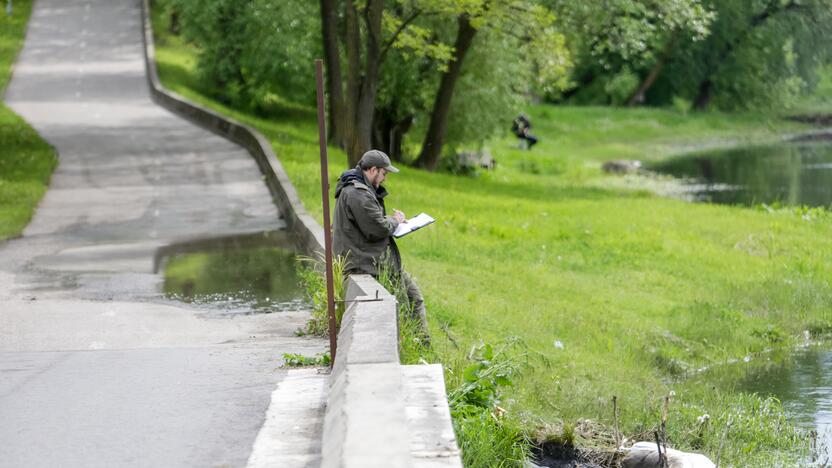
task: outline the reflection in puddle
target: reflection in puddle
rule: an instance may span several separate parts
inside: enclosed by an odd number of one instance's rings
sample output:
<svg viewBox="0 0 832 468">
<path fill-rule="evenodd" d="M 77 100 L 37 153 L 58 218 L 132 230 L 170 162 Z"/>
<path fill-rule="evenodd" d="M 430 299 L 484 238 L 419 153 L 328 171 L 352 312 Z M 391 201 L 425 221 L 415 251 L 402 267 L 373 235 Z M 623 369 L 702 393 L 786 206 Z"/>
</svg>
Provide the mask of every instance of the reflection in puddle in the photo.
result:
<svg viewBox="0 0 832 468">
<path fill-rule="evenodd" d="M 218 251 L 175 254 L 169 257 L 165 263 L 163 292 L 167 298 L 233 313 L 267 313 L 308 309 L 295 267 L 295 254 L 288 250 L 272 247 L 229 247 Z"/>
</svg>

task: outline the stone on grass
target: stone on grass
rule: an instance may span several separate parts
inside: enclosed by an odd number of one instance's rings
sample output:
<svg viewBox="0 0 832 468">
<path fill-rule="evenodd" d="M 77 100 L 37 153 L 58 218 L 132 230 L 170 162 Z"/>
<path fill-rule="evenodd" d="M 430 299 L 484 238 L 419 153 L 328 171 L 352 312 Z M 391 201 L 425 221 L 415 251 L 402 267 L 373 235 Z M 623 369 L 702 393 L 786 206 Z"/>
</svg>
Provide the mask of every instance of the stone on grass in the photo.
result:
<svg viewBox="0 0 832 468">
<path fill-rule="evenodd" d="M 607 173 L 618 174 L 626 174 L 637 173 L 641 168 L 641 162 L 636 160 L 611 160 L 603 163 L 602 170 Z"/>
<path fill-rule="evenodd" d="M 661 468 L 656 442 L 638 442 L 629 449 L 629 452 L 622 461 L 622 468 Z M 697 453 L 689 453 L 667 448 L 667 468 L 715 468 L 715 464 L 705 456 Z"/>
</svg>

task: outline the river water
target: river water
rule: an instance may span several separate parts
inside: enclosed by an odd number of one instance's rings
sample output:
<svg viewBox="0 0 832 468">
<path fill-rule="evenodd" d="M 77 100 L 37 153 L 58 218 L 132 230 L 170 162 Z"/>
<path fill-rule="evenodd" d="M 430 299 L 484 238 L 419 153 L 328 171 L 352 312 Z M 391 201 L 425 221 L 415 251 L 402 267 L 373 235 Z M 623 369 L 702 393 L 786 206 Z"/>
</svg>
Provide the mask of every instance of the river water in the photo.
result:
<svg viewBox="0 0 832 468">
<path fill-rule="evenodd" d="M 756 393 L 762 396 L 772 396 L 780 400 L 790 420 L 807 431 L 816 430 L 821 453 L 832 455 L 832 349 L 809 348 L 796 352 L 785 358 L 780 358 L 759 364 L 736 364 L 733 370 L 741 373 L 740 379 L 735 380 L 736 390 L 751 393 Z"/>
<path fill-rule="evenodd" d="M 757 146 L 693 153 L 646 166 L 648 170 L 681 178 L 695 200 L 726 204 L 741 204 L 745 205 L 772 204 L 819 206 L 832 207 L 832 140 L 824 140 L 813 142 L 787 143 L 767 146 Z"/>
<path fill-rule="evenodd" d="M 832 208 L 832 140 L 787 143 L 767 146 L 757 146 L 693 153 L 650 165 L 646 169 L 679 178 L 693 199 L 699 201 L 735 205 L 780 204 Z M 817 432 L 821 452 L 832 456 L 832 349 L 812 349 L 800 350 L 789 357 L 772 360 L 761 365 L 738 364 L 735 368 L 725 370 L 733 375 L 730 380 L 736 384 L 736 390 L 777 398 L 781 401 L 788 416 L 799 427 Z M 740 373 L 738 381 L 736 372 Z"/>
</svg>

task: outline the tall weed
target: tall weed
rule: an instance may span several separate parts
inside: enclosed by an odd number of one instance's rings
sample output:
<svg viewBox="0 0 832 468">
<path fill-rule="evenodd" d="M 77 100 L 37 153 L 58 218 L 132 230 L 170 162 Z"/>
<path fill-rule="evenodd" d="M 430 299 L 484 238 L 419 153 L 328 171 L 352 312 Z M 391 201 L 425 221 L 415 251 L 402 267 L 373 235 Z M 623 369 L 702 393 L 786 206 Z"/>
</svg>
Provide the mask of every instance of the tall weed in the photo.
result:
<svg viewBox="0 0 832 468">
<path fill-rule="evenodd" d="M 397 315 L 399 334 L 399 343 L 400 363 L 405 364 L 414 364 L 422 362 L 439 362 L 438 356 L 430 348 L 430 340 L 423 330 L 419 319 L 413 316 L 413 307 L 408 298 L 406 288 L 399 274 L 396 274 L 389 261 L 381 261 L 379 267 L 379 273 L 377 279 L 382 286 L 396 298 L 397 304 Z"/>
<path fill-rule="evenodd" d="M 467 357 L 468 363 L 461 375 L 450 374 L 448 396 L 455 431 L 462 451 L 464 466 L 469 467 L 521 467 L 531 454 L 531 443 L 519 420 L 506 414 L 506 410 L 499 406 L 506 388 L 513 386 L 513 379 L 524 364 L 525 353 L 516 353 L 522 343 L 516 339 L 510 339 L 498 347 L 483 343 L 472 347 Z"/>
<path fill-rule="evenodd" d="M 313 306 L 311 319 L 306 323 L 306 329 L 302 330 L 303 334 L 309 334 L 326 337 L 329 333 L 329 322 L 327 306 L 327 294 L 325 270 L 325 260 L 322 253 L 314 257 L 299 256 L 297 270 L 300 282 Z M 345 308 L 345 283 L 344 270 L 346 263 L 346 257 L 333 257 L 333 281 L 335 301 L 336 333 L 340 326 Z"/>
</svg>

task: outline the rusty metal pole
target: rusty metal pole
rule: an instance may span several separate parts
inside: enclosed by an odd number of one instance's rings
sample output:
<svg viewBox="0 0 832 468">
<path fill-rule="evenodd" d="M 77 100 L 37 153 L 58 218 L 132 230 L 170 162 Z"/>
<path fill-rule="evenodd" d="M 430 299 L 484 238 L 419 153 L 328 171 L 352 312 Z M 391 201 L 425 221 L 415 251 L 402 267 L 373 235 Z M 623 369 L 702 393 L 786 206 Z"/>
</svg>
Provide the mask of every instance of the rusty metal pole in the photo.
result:
<svg viewBox="0 0 832 468">
<path fill-rule="evenodd" d="M 323 214 L 324 225 L 326 281 L 327 293 L 327 305 L 329 324 L 331 366 L 334 365 L 337 345 L 336 340 L 336 321 L 334 303 L 332 236 L 330 222 L 328 165 L 326 137 L 325 115 L 323 81 L 323 63 L 321 59 L 315 59 L 317 87 L 317 101 L 319 136 Z"/>
</svg>

